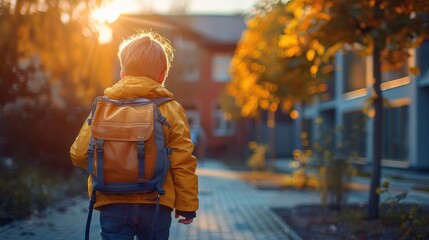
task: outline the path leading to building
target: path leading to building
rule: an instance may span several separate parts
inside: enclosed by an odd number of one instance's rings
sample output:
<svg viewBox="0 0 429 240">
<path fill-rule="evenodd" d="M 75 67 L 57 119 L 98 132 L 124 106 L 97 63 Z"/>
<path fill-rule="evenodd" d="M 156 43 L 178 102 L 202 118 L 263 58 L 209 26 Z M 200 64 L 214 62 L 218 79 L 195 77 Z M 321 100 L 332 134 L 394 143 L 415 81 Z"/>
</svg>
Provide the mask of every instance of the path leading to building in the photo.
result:
<svg viewBox="0 0 429 240">
<path fill-rule="evenodd" d="M 205 161 L 203 166 L 198 167 L 200 195 L 200 210 L 197 212 L 198 216 L 192 225 L 182 225 L 173 220 L 171 229 L 170 240 L 276 240 L 299 239 L 290 228 L 273 213 L 269 208 L 288 207 L 303 204 L 320 203 L 319 193 L 314 191 L 288 190 L 260 190 L 240 178 L 238 173 L 227 169 L 225 165 L 216 161 Z M 0 228 L 0 239 L 15 239 L 72 240 L 83 239 L 87 212 L 88 200 L 82 196 L 59 203 L 42 214 L 25 221 L 18 221 Z M 99 234 L 98 212 L 96 210 L 92 219 L 91 232 L 91 239 L 100 239 Z M 366 201 L 366 197 L 362 193 L 351 194 L 349 201 Z"/>
</svg>

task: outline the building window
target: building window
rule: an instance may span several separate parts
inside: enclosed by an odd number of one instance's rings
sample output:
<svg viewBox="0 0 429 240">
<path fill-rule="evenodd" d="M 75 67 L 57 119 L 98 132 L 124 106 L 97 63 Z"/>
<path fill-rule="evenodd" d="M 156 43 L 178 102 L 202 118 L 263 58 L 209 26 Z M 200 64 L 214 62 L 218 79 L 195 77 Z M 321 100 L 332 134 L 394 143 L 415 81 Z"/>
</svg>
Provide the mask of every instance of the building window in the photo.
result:
<svg viewBox="0 0 429 240">
<path fill-rule="evenodd" d="M 402 78 L 408 76 L 408 64 L 404 64 L 401 68 L 397 69 L 389 70 L 382 71 L 382 82 L 386 82 Z"/>
<path fill-rule="evenodd" d="M 190 110 L 186 109 L 186 114 L 188 123 L 190 127 L 193 125 L 201 126 L 200 125 L 200 116 L 197 110 L 194 109 Z"/>
<path fill-rule="evenodd" d="M 387 68 L 386 70 L 382 70 L 381 75 L 381 82 L 386 82 L 403 78 L 408 76 L 408 67 L 409 69 L 408 61 L 405 61 L 403 65 L 402 63 L 402 66 L 398 68 L 394 67 L 394 68 L 389 66 L 383 65 L 382 68 Z"/>
<path fill-rule="evenodd" d="M 221 110 L 218 106 L 213 112 L 214 121 L 214 125 L 213 134 L 216 136 L 230 136 L 234 134 L 235 132 L 235 123 L 231 118 L 231 116 Z"/>
<path fill-rule="evenodd" d="M 383 121 L 383 159 L 387 160 L 408 161 L 409 143 L 408 129 L 409 119 L 409 109 L 408 104 L 404 106 L 388 108 L 384 108 Z"/>
<path fill-rule="evenodd" d="M 343 126 L 342 143 L 343 149 L 351 155 L 355 157 L 362 158 L 366 158 L 367 144 L 366 123 L 367 125 L 367 115 L 360 111 L 352 111 L 350 112 L 344 113 L 343 118 Z"/>
<path fill-rule="evenodd" d="M 229 71 L 229 67 L 231 60 L 231 55 L 229 54 L 217 54 L 213 57 L 212 64 L 212 77 L 215 82 L 228 82 L 230 79 Z"/>
<path fill-rule="evenodd" d="M 366 88 L 366 59 L 352 52 L 348 52 L 343 55 L 345 81 L 344 86 L 343 93 L 346 93 Z"/>
<path fill-rule="evenodd" d="M 198 45 L 194 42 L 183 38 L 180 36 L 175 38 L 174 44 L 177 52 L 175 55 L 177 56 L 177 60 L 174 61 L 174 67 L 176 72 L 180 78 L 184 81 L 191 82 L 195 82 L 199 80 L 200 74 L 200 62 L 201 62 Z"/>
</svg>

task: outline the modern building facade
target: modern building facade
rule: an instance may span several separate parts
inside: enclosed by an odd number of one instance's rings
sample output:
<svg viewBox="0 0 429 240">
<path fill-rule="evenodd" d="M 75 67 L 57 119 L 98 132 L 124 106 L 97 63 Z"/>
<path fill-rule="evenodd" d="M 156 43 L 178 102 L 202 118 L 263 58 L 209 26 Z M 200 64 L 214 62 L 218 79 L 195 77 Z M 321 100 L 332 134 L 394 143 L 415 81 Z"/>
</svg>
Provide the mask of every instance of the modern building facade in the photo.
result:
<svg viewBox="0 0 429 240">
<path fill-rule="evenodd" d="M 353 53 L 339 53 L 336 57 L 336 66 L 334 79 L 328 83 L 328 92 L 320 97 L 314 104 L 301 108 L 301 121 L 293 121 L 295 131 L 293 137 L 297 148 L 316 142 L 326 145 L 324 147 L 335 152 L 342 148 L 347 152 L 338 154 L 355 155 L 356 163 L 371 164 L 373 143 L 373 112 L 369 109 L 372 92 L 372 57 L 361 57 Z M 382 72 L 382 83 L 383 97 L 386 98 L 383 117 L 383 138 L 382 151 L 383 155 L 382 166 L 420 170 L 429 170 L 429 146 L 426 139 L 429 134 L 429 41 L 425 41 L 417 50 L 410 50 L 411 57 L 402 69 Z M 409 74 L 409 68 L 417 65 L 420 69 L 420 74 L 416 75 Z M 306 140 L 302 141 L 300 132 L 304 132 Z M 280 131 L 276 135 L 283 135 Z"/>
</svg>

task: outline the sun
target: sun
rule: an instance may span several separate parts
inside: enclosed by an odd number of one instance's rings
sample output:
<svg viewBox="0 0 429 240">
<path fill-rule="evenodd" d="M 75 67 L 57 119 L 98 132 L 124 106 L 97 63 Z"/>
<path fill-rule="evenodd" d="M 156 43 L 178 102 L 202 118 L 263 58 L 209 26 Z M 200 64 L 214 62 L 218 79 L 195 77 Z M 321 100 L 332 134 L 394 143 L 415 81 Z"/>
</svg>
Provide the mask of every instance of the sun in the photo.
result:
<svg viewBox="0 0 429 240">
<path fill-rule="evenodd" d="M 107 5 L 104 6 L 93 10 L 91 14 L 91 18 L 96 21 L 100 23 L 112 23 L 117 20 L 122 12 L 121 8 L 118 8 L 118 2 L 112 2 L 111 4 Z"/>
<path fill-rule="evenodd" d="M 93 21 L 93 25 L 98 33 L 98 42 L 101 44 L 106 44 L 112 41 L 112 36 L 113 32 L 110 24 L 114 22 L 118 19 L 121 14 L 127 11 L 124 7 L 124 4 L 118 0 L 116 1 L 109 1 L 109 3 L 102 6 L 98 8 L 92 10 L 90 16 Z"/>
</svg>

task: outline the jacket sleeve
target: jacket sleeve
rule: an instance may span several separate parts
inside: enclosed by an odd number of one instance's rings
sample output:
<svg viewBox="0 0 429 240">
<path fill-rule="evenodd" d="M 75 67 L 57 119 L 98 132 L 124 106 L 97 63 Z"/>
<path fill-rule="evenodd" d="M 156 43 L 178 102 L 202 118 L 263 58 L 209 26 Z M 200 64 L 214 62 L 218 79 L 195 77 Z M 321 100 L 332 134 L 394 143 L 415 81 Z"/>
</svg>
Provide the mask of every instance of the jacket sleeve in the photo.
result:
<svg viewBox="0 0 429 240">
<path fill-rule="evenodd" d="M 73 164 L 76 166 L 86 170 L 87 168 L 87 152 L 91 135 L 90 128 L 90 127 L 87 122 L 88 118 L 84 123 L 78 135 L 75 140 L 70 149 L 70 153 Z"/>
<path fill-rule="evenodd" d="M 174 106 L 174 108 L 169 110 L 169 116 L 168 120 L 171 126 L 168 136 L 168 146 L 173 150 L 169 158 L 171 162 L 171 170 L 170 170 L 174 184 L 176 198 L 175 205 L 175 210 L 192 212 L 197 210 L 199 202 L 198 197 L 198 178 L 195 173 L 197 165 L 197 159 L 192 154 L 194 146 L 190 138 L 190 133 L 184 109 L 176 102 L 174 101 L 170 104 Z"/>
</svg>

